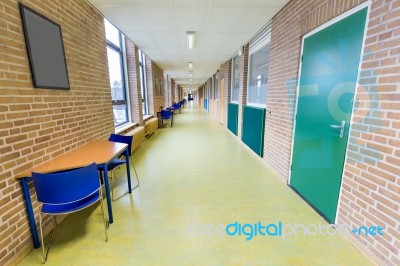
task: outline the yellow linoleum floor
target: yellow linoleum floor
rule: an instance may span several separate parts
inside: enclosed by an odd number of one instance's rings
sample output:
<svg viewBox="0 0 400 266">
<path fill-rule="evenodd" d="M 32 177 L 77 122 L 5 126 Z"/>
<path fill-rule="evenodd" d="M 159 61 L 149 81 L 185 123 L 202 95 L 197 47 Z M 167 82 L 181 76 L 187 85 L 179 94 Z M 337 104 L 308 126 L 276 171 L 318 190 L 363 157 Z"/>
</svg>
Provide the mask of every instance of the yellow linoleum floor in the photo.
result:
<svg viewBox="0 0 400 266">
<path fill-rule="evenodd" d="M 326 235 L 305 236 L 301 233 L 297 236 L 255 236 L 250 240 L 246 240 L 246 236 L 231 236 L 214 229 L 219 223 L 224 226 L 236 222 L 243 224 L 254 224 L 260 222 L 264 225 L 272 223 L 315 225 L 327 223 L 280 179 L 223 127 L 210 119 L 202 109 L 197 107 L 188 107 L 175 117 L 174 127 L 160 129 L 134 153 L 134 160 L 140 180 L 140 187 L 113 204 L 114 222 L 108 230 L 109 242 L 105 242 L 101 215 L 98 205 L 90 209 L 70 215 L 59 227 L 46 265 L 363 265 L 373 264 L 341 235 L 330 236 Z M 36 249 L 24 258 L 20 265 L 41 265 L 41 249 Z M 122 193 L 126 186 L 125 170 L 123 167 L 116 172 L 119 177 L 116 193 Z M 270 227 L 270 232 L 274 233 L 274 228 Z M 133 185 L 137 181 L 132 177 Z"/>
</svg>

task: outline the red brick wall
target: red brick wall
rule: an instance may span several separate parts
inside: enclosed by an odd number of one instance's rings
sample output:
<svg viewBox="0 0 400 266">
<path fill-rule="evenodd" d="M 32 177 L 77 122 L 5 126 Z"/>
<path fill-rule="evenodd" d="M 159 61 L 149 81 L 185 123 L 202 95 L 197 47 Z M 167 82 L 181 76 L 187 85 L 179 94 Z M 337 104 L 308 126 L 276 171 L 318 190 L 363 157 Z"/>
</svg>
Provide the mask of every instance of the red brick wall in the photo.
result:
<svg viewBox="0 0 400 266">
<path fill-rule="evenodd" d="M 344 168 L 343 183 L 339 205 L 337 223 L 345 224 L 354 228 L 364 225 L 381 225 L 386 227 L 384 237 L 355 238 L 350 236 L 358 246 L 384 265 L 400 265 L 400 178 L 400 66 L 400 1 L 388 0 L 373 0 L 370 13 L 362 67 L 360 83 L 355 96 L 356 103 L 350 133 L 348 154 Z M 289 175 L 293 123 L 302 36 L 319 26 L 358 5 L 365 2 L 364 0 L 320 0 L 316 1 L 292 0 L 273 18 L 272 29 L 270 62 L 265 132 L 264 161 L 287 180 Z M 242 108 L 246 102 L 248 51 L 246 47 L 241 58 L 240 69 L 241 73 L 239 103 L 239 138 L 241 138 Z"/>
<path fill-rule="evenodd" d="M 132 123 L 138 123 L 139 125 L 143 125 L 143 113 L 141 97 L 141 82 L 140 73 L 139 50 L 129 39 L 125 39 L 126 46 L 127 64 L 128 80 L 131 110 Z"/>
<path fill-rule="evenodd" d="M 367 237 L 359 238 L 359 243 L 378 257 L 382 264 L 391 265 L 400 265 L 400 104 L 400 1 L 373 1 L 371 8 L 359 83 L 355 99 L 355 106 L 350 133 L 348 156 L 346 160 L 337 222 L 355 227 L 363 225 L 380 225 L 384 227 L 384 237 Z"/>
<path fill-rule="evenodd" d="M 154 100 L 153 98 L 155 94 L 154 87 L 155 87 L 153 73 L 153 69 L 152 62 L 151 58 L 146 55 L 145 56 L 145 62 L 146 82 L 147 97 L 148 111 L 148 115 L 150 115 L 154 114 Z"/>
<path fill-rule="evenodd" d="M 350 133 L 348 156 L 346 160 L 342 190 L 336 223 L 349 225 L 354 228 L 364 225 L 383 225 L 386 229 L 384 237 L 361 237 L 354 240 L 357 245 L 371 254 L 382 264 L 391 265 L 400 265 L 400 247 L 400 217 L 399 213 L 400 191 L 400 153 L 399 149 L 400 129 L 400 107 L 399 103 L 400 81 L 399 75 L 400 51 L 400 38 L 399 1 L 389 1 L 377 0 L 372 2 L 361 74 L 360 85 L 355 95 L 356 105 Z M 264 161 L 287 180 L 289 172 L 293 120 L 302 36 L 324 23 L 363 2 L 362 0 L 356 1 L 314 1 L 310 6 L 309 1 L 293 0 L 273 19 L 271 42 L 271 59 L 270 63 L 265 134 Z"/>
<path fill-rule="evenodd" d="M 264 160 L 286 179 L 288 178 L 289 170 L 291 145 L 293 128 L 293 117 L 295 105 L 297 83 L 302 36 L 326 22 L 334 18 L 360 3 L 365 2 L 364 0 L 338 0 L 334 1 L 324 0 L 312 1 L 312 5 L 308 0 L 293 0 L 282 10 L 275 16 L 272 23 L 270 61 L 267 99 L 264 147 Z"/>
<path fill-rule="evenodd" d="M 164 74 L 163 70 L 156 64 L 152 61 L 152 80 L 154 85 L 153 100 L 153 110 L 152 114 L 156 114 L 160 109 L 164 107 L 164 92 L 165 94 L 163 80 Z M 154 83 L 156 78 L 157 78 L 157 85 L 156 87 Z M 160 91 L 160 84 L 162 84 L 161 87 L 161 94 Z"/>
<path fill-rule="evenodd" d="M 164 97 L 163 93 L 160 93 L 160 86 L 163 82 L 163 70 L 159 67 L 146 55 L 146 71 L 147 93 L 149 108 L 149 115 L 155 115 L 164 105 Z M 156 78 L 157 80 L 157 84 L 155 84 Z"/>
<path fill-rule="evenodd" d="M 240 73 L 239 86 L 239 100 L 238 105 L 239 103 L 238 110 L 238 138 L 241 139 L 242 137 L 243 106 L 246 105 L 247 99 L 247 90 L 248 68 L 249 46 L 250 45 L 245 45 L 243 48 L 243 53 L 240 57 L 239 68 Z"/>
<path fill-rule="evenodd" d="M 32 242 L 26 212 L 19 182 L 14 178 L 17 173 L 54 157 L 94 139 L 104 139 L 114 130 L 104 28 L 103 18 L 83 0 L 44 0 L 40 1 L 26 0 L 23 3 L 61 25 L 62 29 L 68 71 L 71 89 L 66 91 L 33 88 L 29 65 L 18 6 L 18 0 L 1 0 L 0 6 L 0 155 L 0 262 L 1 266 L 16 260 L 32 248 Z M 34 200 L 35 212 L 37 204 Z"/>
</svg>

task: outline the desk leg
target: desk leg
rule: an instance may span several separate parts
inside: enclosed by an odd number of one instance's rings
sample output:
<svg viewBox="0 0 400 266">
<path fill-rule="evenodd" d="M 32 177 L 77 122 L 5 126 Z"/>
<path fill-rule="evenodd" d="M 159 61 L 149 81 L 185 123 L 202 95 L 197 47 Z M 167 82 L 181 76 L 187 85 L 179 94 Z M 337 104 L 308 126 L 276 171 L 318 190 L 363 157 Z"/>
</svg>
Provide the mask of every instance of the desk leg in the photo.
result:
<svg viewBox="0 0 400 266">
<path fill-rule="evenodd" d="M 32 204 L 30 196 L 29 188 L 28 183 L 28 178 L 21 178 L 21 184 L 25 201 L 26 207 L 27 212 L 29 221 L 30 229 L 33 241 L 34 248 L 39 248 L 40 244 L 37 231 Z"/>
<path fill-rule="evenodd" d="M 173 127 L 173 122 L 174 114 L 172 111 L 171 120 L 171 127 Z"/>
<path fill-rule="evenodd" d="M 126 163 L 127 173 L 128 188 L 128 192 L 130 193 L 132 192 L 131 185 L 130 167 L 129 161 L 130 162 L 128 147 L 127 149 L 126 147 L 125 152 Z"/>
<path fill-rule="evenodd" d="M 113 218 L 111 200 L 110 190 L 108 176 L 108 171 L 107 164 L 103 164 L 102 167 L 102 168 L 104 172 L 104 182 L 106 195 L 107 203 L 109 218 L 109 223 L 112 224 L 113 222 Z"/>
</svg>

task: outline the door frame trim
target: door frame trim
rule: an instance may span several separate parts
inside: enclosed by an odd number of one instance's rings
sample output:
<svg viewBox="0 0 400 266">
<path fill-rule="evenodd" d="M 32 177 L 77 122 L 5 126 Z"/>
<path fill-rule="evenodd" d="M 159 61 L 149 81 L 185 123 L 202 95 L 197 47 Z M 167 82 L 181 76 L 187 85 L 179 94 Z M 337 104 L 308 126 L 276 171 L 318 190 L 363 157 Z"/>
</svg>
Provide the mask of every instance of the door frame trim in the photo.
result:
<svg viewBox="0 0 400 266">
<path fill-rule="evenodd" d="M 323 24 L 306 34 L 302 36 L 301 51 L 299 61 L 299 69 L 297 82 L 296 89 L 296 96 L 295 109 L 293 119 L 293 130 L 291 144 L 291 150 L 287 184 L 292 187 L 290 183 L 291 179 L 293 158 L 294 142 L 296 130 L 296 118 L 298 110 L 298 103 L 300 82 L 302 67 L 302 59 L 304 48 L 304 43 L 305 39 L 323 30 L 344 19 L 365 8 L 367 8 L 367 13 L 361 49 L 359 66 L 358 67 L 358 71 L 354 96 L 355 97 L 357 91 L 358 83 L 360 76 L 360 72 L 365 45 L 365 43 L 369 21 L 369 17 L 371 6 L 372 0 L 367 0 L 367 1 L 351 9 Z M 335 218 L 335 224 L 337 221 L 337 212 L 340 205 L 342 193 L 342 184 L 339 190 L 339 195 Z M 349 132 L 351 132 L 352 126 L 354 106 L 356 105 L 354 99 L 349 124 Z M 346 164 L 346 160 L 348 156 L 348 152 L 349 140 L 346 146 L 343 169 L 341 176 L 343 181 L 344 165 Z"/>
</svg>

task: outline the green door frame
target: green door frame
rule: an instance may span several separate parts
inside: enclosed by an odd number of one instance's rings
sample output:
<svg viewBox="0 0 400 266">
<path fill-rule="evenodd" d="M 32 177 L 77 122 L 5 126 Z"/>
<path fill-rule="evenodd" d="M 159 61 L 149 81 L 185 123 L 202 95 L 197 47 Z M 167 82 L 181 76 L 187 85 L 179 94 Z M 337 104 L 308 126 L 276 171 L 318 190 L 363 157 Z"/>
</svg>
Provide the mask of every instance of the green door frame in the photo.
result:
<svg viewBox="0 0 400 266">
<path fill-rule="evenodd" d="M 292 189 L 291 183 L 291 179 L 292 171 L 291 167 L 293 163 L 293 154 L 295 141 L 296 129 L 296 120 L 298 109 L 300 86 L 302 70 L 302 57 L 304 50 L 304 45 L 305 39 L 323 30 L 348 17 L 354 14 L 363 9 L 367 8 L 367 12 L 361 49 L 360 60 L 358 68 L 357 81 L 358 82 L 360 75 L 360 70 L 362 62 L 362 55 L 364 51 L 365 42 L 367 30 L 369 19 L 368 15 L 370 11 L 371 1 L 369 0 L 364 3 L 342 14 L 328 22 L 320 26 L 309 33 L 303 36 L 302 40 L 300 61 L 299 66 L 299 74 L 297 83 L 295 112 L 293 122 L 292 146 L 291 152 L 288 184 Z M 342 180 L 344 169 L 344 165 L 346 161 L 349 143 L 347 138 L 347 142 L 344 157 L 344 163 L 342 167 L 341 176 L 340 186 L 339 190 L 338 203 L 336 209 L 334 223 L 337 219 L 337 212 L 340 205 L 341 196 L 342 192 Z M 324 214 L 323 214 L 298 192 L 294 189 L 305 201 L 326 219 L 330 222 Z M 353 104 L 349 122 L 349 133 L 351 132 L 352 126 L 351 122 L 353 118 L 353 114 L 355 101 L 353 101 Z M 354 96 L 355 97 L 357 86 L 355 89 Z"/>
</svg>

